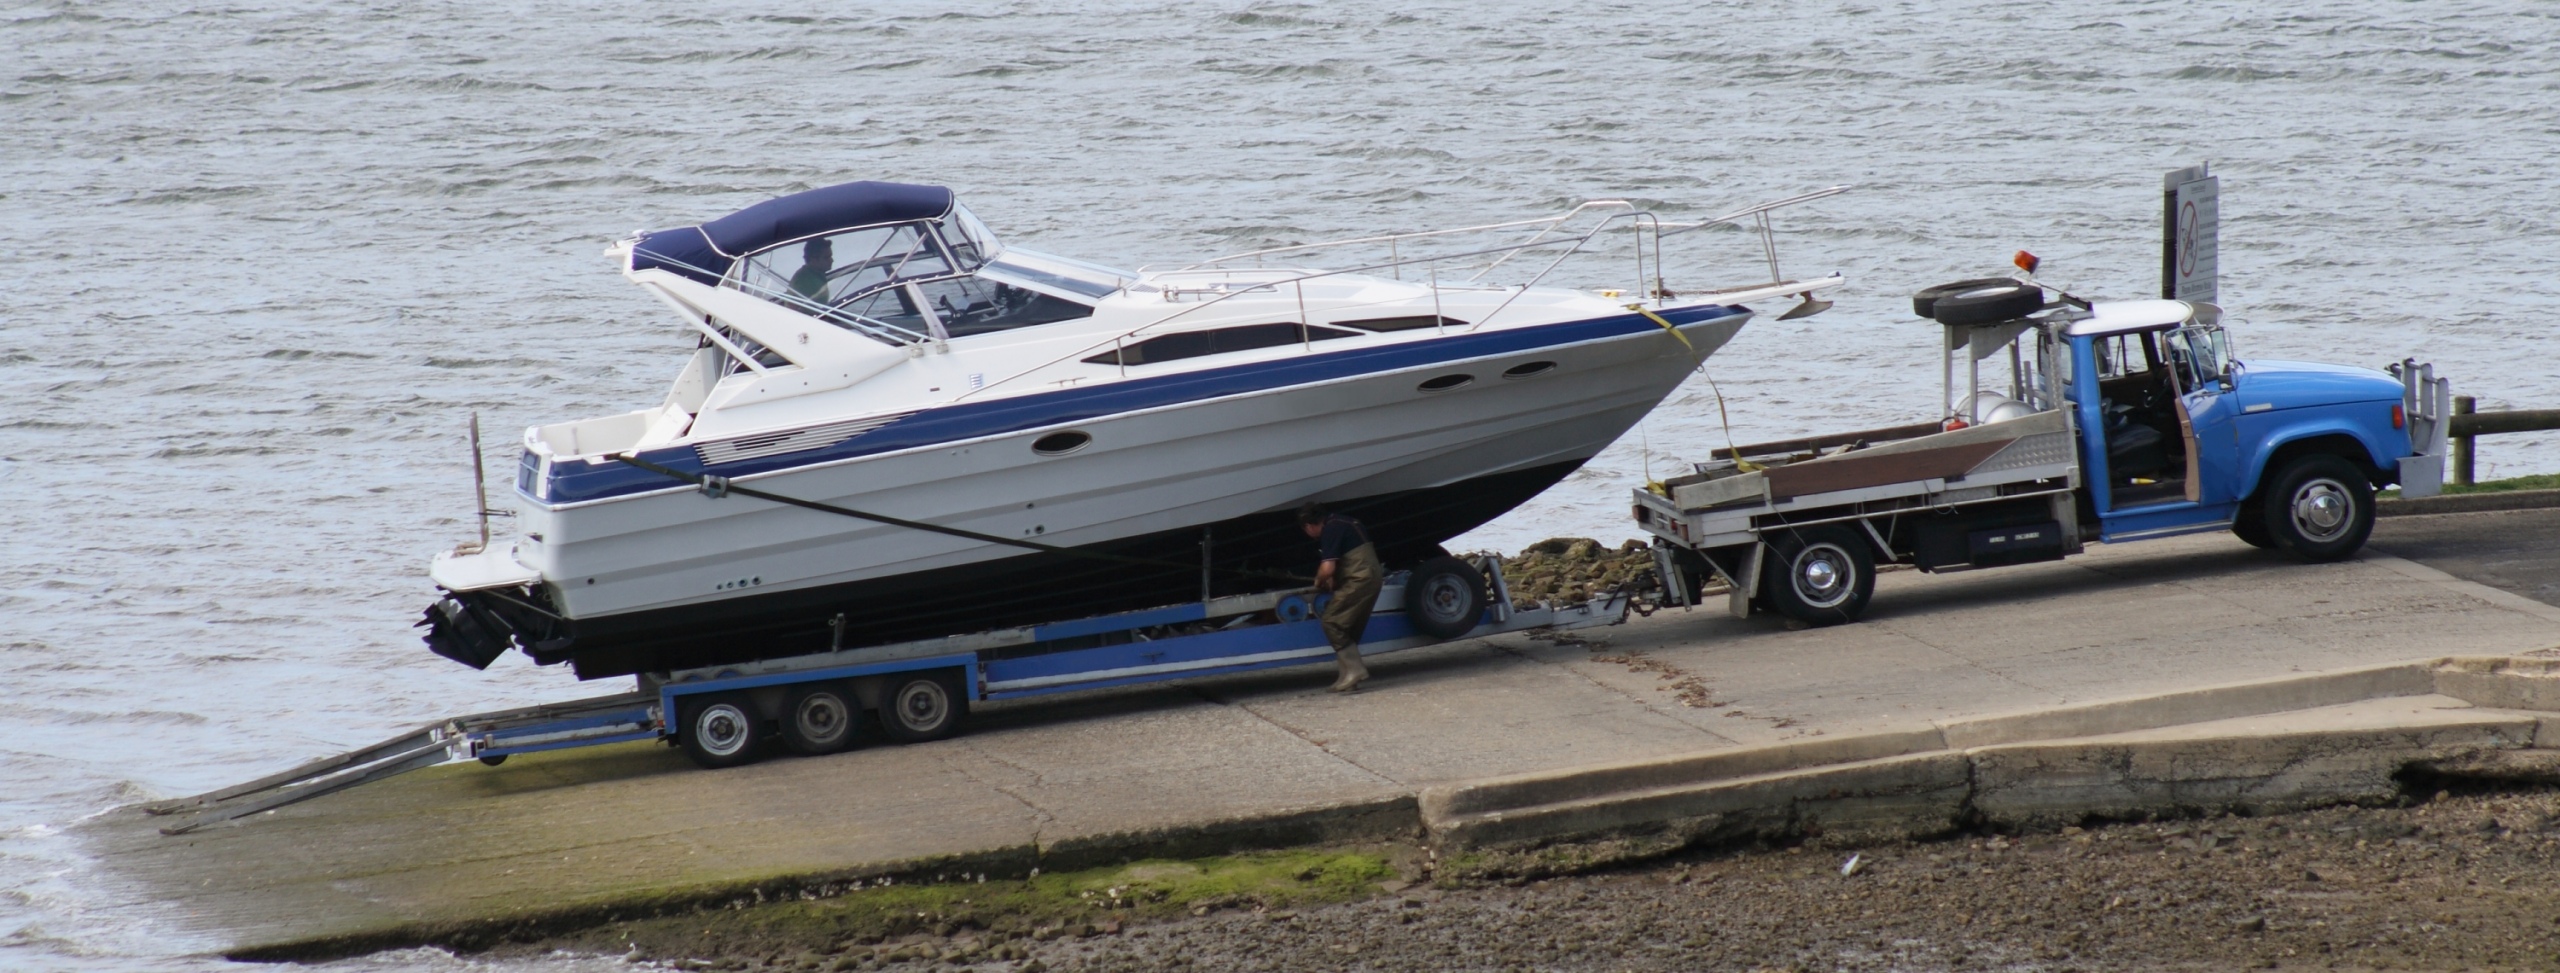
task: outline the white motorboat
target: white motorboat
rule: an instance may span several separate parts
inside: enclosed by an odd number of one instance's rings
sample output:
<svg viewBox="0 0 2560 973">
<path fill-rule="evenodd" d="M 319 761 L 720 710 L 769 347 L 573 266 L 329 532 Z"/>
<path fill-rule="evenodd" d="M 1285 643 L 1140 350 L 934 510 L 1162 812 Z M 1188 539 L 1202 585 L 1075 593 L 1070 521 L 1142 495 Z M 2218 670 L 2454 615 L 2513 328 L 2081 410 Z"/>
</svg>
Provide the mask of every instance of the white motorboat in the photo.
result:
<svg viewBox="0 0 2560 973">
<path fill-rule="evenodd" d="M 1004 245 L 945 188 L 861 181 L 782 197 L 699 226 L 640 234 L 610 249 L 626 276 L 678 314 L 700 339 L 663 402 L 632 413 L 528 428 L 514 482 L 519 536 L 438 555 L 430 572 L 444 594 L 421 622 L 436 653 L 482 668 L 512 646 L 589 678 L 775 657 L 1157 605 L 1275 583 L 1257 572 L 1306 572 L 1313 553 L 1290 511 L 1313 500 L 1362 518 L 1391 568 L 1443 553 L 1438 544 L 1530 499 L 1617 439 L 1755 315 L 1743 302 L 1800 297 L 1799 314 L 1825 307 L 1812 294 L 1842 279 L 1778 280 L 1772 251 L 1769 283 L 1676 297 L 1663 286 L 1661 238 L 1713 223 L 1755 222 L 1765 244 L 1768 209 L 1840 191 L 1824 190 L 1696 224 L 1667 224 L 1622 201 L 1588 203 L 1558 218 L 1259 251 L 1156 272 L 1124 271 Z M 1632 240 L 1636 273 L 1627 291 L 1536 286 L 1566 256 L 1625 254 Z M 1326 253 L 1381 255 L 1348 270 L 1258 266 Z M 1416 248 L 1498 238 L 1507 243 L 1416 255 Z M 784 497 L 862 513 L 870 519 L 764 499 Z M 1516 267 L 1527 282 L 1486 282 Z"/>
</svg>

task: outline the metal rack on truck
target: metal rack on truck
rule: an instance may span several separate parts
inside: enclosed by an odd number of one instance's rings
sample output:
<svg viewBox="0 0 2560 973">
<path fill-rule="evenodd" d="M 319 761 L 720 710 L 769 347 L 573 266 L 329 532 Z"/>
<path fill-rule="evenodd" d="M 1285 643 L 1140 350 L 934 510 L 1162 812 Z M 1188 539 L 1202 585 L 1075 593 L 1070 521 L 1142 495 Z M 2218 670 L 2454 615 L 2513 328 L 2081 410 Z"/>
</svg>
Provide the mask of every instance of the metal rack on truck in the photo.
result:
<svg viewBox="0 0 2560 973">
<path fill-rule="evenodd" d="M 2025 277 L 1962 281 L 1920 292 L 1913 308 L 1941 326 L 1949 412 L 1940 422 L 1729 450 L 1692 473 L 1635 492 L 1634 520 L 1657 538 L 1657 564 L 1673 604 L 1693 604 L 1710 577 L 1728 585 L 1731 612 L 1745 616 L 1757 605 L 1813 625 L 1853 621 L 1866 609 L 1878 562 L 1905 563 L 1927 572 L 2061 559 L 2091 541 L 2118 543 L 2227 529 L 2249 543 L 2315 561 L 2345 559 L 2361 547 L 2372 525 L 2376 485 L 2397 482 L 2407 496 L 2433 493 L 2441 478 L 2450 392 L 2429 366 L 2403 361 L 2386 371 L 2232 357 L 2216 305 L 2180 300 L 2084 301 Z M 1982 362 L 2006 357 L 2007 393 L 1984 387 Z M 1972 374 L 1960 399 L 1954 377 L 1960 368 Z"/>
<path fill-rule="evenodd" d="M 376 744 L 232 787 L 147 807 L 151 813 L 194 815 L 163 833 L 180 834 L 423 768 L 474 759 L 494 765 L 514 754 L 651 740 L 673 743 L 705 767 L 755 761 L 775 745 L 810 756 L 851 748 L 867 724 L 897 743 L 939 739 L 956 731 L 971 703 L 1332 661 L 1333 654 L 1317 618 L 1326 597 L 1310 588 L 1262 592 L 1047 624 L 639 676 L 633 692 L 448 718 Z M 1389 577 L 1362 641 L 1363 655 L 1535 629 L 1563 630 L 1622 622 L 1631 602 L 1629 591 L 1606 592 L 1580 605 L 1514 604 L 1498 557 L 1487 555 L 1466 561 L 1443 557 Z"/>
</svg>

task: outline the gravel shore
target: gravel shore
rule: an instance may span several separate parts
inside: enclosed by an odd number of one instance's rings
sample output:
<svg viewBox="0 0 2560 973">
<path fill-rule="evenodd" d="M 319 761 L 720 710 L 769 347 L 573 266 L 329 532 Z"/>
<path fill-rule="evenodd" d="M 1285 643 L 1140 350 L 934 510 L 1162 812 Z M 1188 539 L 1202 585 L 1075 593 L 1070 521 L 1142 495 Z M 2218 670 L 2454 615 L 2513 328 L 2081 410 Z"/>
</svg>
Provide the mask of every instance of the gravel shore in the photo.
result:
<svg viewBox="0 0 2560 973">
<path fill-rule="evenodd" d="M 2439 794 L 2409 807 L 2327 809 L 2290 815 L 2121 823 L 2030 835 L 1970 835 L 1939 841 L 1852 848 L 1814 844 L 1701 853 L 1611 872 L 1522 883 L 1385 880 L 1364 900 L 1296 910 L 1227 902 L 1166 922 L 1107 916 L 1022 930 L 999 920 L 885 936 L 856 933 L 838 941 L 809 927 L 779 939 L 726 937 L 711 955 L 664 940 L 651 929 L 755 925 L 754 909 L 600 929 L 542 947 L 614 951 L 695 969 L 1082 971 L 1199 970 L 1557 971 L 1824 970 L 2550 969 L 2560 957 L 2560 791 Z M 1411 858 L 1399 870 L 1420 878 Z"/>
</svg>

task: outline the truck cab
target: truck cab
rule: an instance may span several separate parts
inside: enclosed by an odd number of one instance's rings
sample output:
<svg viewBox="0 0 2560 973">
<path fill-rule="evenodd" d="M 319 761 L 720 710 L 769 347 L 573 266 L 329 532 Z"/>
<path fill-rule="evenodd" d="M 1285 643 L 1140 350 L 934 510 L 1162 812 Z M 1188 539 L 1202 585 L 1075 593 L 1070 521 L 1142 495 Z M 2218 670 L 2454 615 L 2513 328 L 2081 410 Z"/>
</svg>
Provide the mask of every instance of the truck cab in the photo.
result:
<svg viewBox="0 0 2560 973">
<path fill-rule="evenodd" d="M 2022 277 L 1960 281 L 1915 296 L 1914 311 L 1942 328 L 1943 411 L 1935 421 L 1722 450 L 1690 474 L 1635 490 L 1634 519 L 1655 538 L 1657 568 L 1670 604 L 1694 604 L 1710 580 L 1724 583 L 1736 616 L 1765 608 L 1813 625 L 1852 621 L 1865 609 L 1878 563 L 1903 563 L 1934 573 L 2060 559 L 2093 542 L 2120 543 L 2227 528 L 2247 543 L 2315 562 L 2353 556 L 2372 529 L 2377 486 L 2399 482 L 2409 496 L 2432 493 L 2441 476 L 2450 387 L 2426 366 L 2405 361 L 2389 370 L 2235 357 L 2217 305 L 2181 300 L 2087 301 Z"/>
<path fill-rule="evenodd" d="M 2065 397 L 2077 421 L 2089 512 L 2097 540 L 2116 542 L 2226 527 L 2257 547 L 2279 547 L 2315 561 L 2345 557 L 2360 547 L 2371 527 L 2374 488 L 2399 481 L 2401 459 L 2414 455 L 2402 381 L 2382 371 L 2339 365 L 2237 359 L 2214 305 L 2170 300 L 2095 302 L 2085 309 L 2067 307 L 2053 322 L 2070 344 Z"/>
</svg>

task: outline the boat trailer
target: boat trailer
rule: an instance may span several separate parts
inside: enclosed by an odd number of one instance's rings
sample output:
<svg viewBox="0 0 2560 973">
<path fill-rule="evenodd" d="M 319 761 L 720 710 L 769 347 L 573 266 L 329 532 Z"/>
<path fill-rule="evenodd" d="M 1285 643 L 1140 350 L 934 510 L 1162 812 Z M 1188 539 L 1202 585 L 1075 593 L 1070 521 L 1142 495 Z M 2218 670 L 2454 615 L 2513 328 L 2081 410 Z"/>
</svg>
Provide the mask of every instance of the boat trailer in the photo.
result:
<svg viewBox="0 0 2560 973">
<path fill-rule="evenodd" d="M 378 743 L 204 794 L 146 805 L 147 814 L 190 816 L 161 833 L 183 834 L 421 769 L 472 760 L 494 765 L 515 754 L 653 740 L 680 745 L 686 726 L 716 701 L 801 696 L 797 689 L 818 685 L 854 687 L 867 711 L 894 704 L 905 686 L 933 682 L 959 691 L 937 731 L 899 733 L 887 711 L 880 714 L 890 737 L 910 742 L 948 735 L 971 700 L 999 700 L 1333 661 L 1318 617 L 1327 595 L 1299 588 L 1214 598 L 1210 600 L 1039 625 L 640 676 L 631 692 L 446 718 Z M 1405 571 L 1389 576 L 1362 642 L 1364 656 L 1440 643 L 1541 629 L 1555 631 L 1621 623 L 1639 600 L 1658 593 L 1648 579 L 1596 594 L 1581 605 L 1514 605 L 1497 556 L 1470 558 L 1485 582 L 1472 628 L 1442 639 L 1417 627 L 1407 608 Z M 762 744 L 761 734 L 750 732 L 740 744 Z"/>
</svg>

